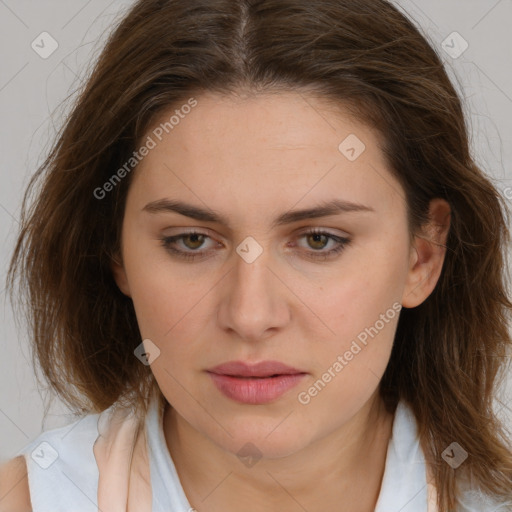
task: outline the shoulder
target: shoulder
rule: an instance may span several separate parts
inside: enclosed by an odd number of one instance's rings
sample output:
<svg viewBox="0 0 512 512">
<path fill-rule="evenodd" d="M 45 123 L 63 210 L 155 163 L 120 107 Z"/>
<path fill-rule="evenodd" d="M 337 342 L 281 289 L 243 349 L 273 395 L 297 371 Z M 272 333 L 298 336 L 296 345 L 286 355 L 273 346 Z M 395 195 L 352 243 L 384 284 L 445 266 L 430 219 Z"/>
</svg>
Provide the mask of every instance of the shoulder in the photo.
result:
<svg viewBox="0 0 512 512">
<path fill-rule="evenodd" d="M 457 485 L 459 494 L 457 501 L 458 508 L 457 510 L 461 512 L 510 512 L 512 509 L 512 500 L 504 501 L 500 499 L 484 493 L 479 490 L 476 486 L 472 486 L 468 478 L 463 478 L 459 480 Z"/>
<path fill-rule="evenodd" d="M 98 472 L 93 449 L 98 433 L 97 423 L 99 414 L 89 414 L 66 426 L 46 431 L 42 433 L 22 449 L 14 460 L 9 462 L 9 467 L 5 470 L 12 474 L 8 481 L 16 479 L 13 471 L 17 471 L 18 481 L 24 471 L 24 489 L 19 491 L 21 500 L 22 495 L 32 508 L 12 509 L 19 512 L 23 510 L 38 512 L 74 510 L 98 511 L 92 508 L 97 491 Z M 3 502 L 0 502 L 0 512 L 4 512 Z"/>
<path fill-rule="evenodd" d="M 24 456 L 18 456 L 13 459 L 0 465 L 0 512 L 31 512 L 32 510 L 28 480 L 27 468 Z"/>
<path fill-rule="evenodd" d="M 427 489 L 427 498 L 429 505 L 429 510 L 437 510 L 437 490 L 434 485 L 432 468 L 426 462 L 422 445 L 418 436 L 418 424 L 411 408 L 405 401 L 401 401 L 397 407 L 395 415 L 395 423 L 393 432 L 394 440 L 392 444 L 397 452 L 397 460 L 402 461 L 397 464 L 399 471 L 413 476 L 414 472 L 413 466 L 417 467 L 416 477 L 415 481 L 411 481 L 411 489 L 415 489 L 412 485 L 421 486 Z M 498 498 L 482 493 L 465 473 L 458 473 L 456 481 L 457 489 L 456 508 L 457 512 L 512 512 L 512 501 L 502 501 Z M 411 462 L 411 467 L 404 466 L 403 461 Z"/>
<path fill-rule="evenodd" d="M 32 461 L 40 468 L 47 470 L 55 464 L 61 465 L 80 460 L 88 454 L 98 435 L 97 425 L 99 414 L 89 414 L 65 426 L 45 431 L 25 446 L 17 455 L 25 455 L 29 471 L 30 472 Z"/>
</svg>

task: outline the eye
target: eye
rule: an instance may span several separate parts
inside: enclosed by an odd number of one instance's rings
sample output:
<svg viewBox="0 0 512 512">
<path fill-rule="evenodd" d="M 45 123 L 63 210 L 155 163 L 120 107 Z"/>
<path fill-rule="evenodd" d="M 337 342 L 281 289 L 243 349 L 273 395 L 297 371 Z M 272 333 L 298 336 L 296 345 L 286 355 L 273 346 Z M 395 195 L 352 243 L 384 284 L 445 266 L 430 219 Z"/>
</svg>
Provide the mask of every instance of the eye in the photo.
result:
<svg viewBox="0 0 512 512">
<path fill-rule="evenodd" d="M 212 240 L 210 236 L 205 233 L 197 231 L 191 231 L 175 235 L 161 238 L 161 244 L 167 251 L 180 258 L 187 260 L 202 259 L 216 249 L 199 250 L 204 247 L 206 240 Z M 346 237 L 341 237 L 319 229 L 313 229 L 301 234 L 298 238 L 307 240 L 308 245 L 314 249 L 310 251 L 303 251 L 308 258 L 324 260 L 337 254 L 344 250 L 346 246 L 350 244 L 351 240 Z M 328 245 L 332 241 L 332 248 L 326 251 L 324 250 Z"/>
<path fill-rule="evenodd" d="M 351 239 L 347 237 L 341 237 L 319 229 L 312 229 L 300 235 L 299 239 L 306 238 L 308 245 L 314 249 L 313 251 L 306 251 L 308 257 L 320 259 L 326 259 L 337 254 L 342 252 L 350 243 Z M 322 250 L 328 246 L 329 242 L 332 242 L 331 249 L 326 251 Z"/>
<path fill-rule="evenodd" d="M 206 239 L 211 239 L 207 234 L 195 231 L 190 232 L 182 233 L 177 235 L 161 238 L 161 242 L 165 249 L 183 259 L 192 260 L 198 257 L 205 257 L 205 251 L 198 251 L 204 244 Z M 185 250 L 177 248 L 177 242 L 181 242 L 185 249 Z"/>
</svg>

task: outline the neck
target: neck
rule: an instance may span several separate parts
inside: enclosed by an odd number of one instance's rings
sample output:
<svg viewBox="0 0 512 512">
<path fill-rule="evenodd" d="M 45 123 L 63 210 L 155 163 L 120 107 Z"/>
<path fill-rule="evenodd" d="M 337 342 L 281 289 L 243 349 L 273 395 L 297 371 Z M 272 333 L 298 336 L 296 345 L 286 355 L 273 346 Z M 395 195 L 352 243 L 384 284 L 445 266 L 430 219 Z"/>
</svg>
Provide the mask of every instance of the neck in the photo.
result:
<svg viewBox="0 0 512 512">
<path fill-rule="evenodd" d="M 228 512 L 243 509 L 249 512 L 256 512 L 281 509 L 287 510 L 296 509 L 348 512 L 370 512 L 374 510 L 378 497 L 384 471 L 388 444 L 392 432 L 393 415 L 387 412 L 379 396 L 375 394 L 350 421 L 334 432 L 306 446 L 297 452 L 285 457 L 274 459 L 261 459 L 254 466 L 245 467 L 236 455 L 221 448 L 195 429 L 170 407 L 166 408 L 164 416 L 164 430 L 166 441 L 182 485 L 191 505 L 199 511 L 203 510 Z"/>
</svg>

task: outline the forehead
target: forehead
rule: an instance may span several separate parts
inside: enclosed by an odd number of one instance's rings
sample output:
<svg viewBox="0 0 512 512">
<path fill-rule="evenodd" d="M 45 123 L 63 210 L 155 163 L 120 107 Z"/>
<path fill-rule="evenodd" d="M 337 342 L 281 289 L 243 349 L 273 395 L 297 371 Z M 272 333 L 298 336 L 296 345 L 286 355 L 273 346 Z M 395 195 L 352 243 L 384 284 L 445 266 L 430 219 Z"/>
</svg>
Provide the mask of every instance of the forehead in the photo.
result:
<svg viewBox="0 0 512 512">
<path fill-rule="evenodd" d="M 147 201 L 168 197 L 184 197 L 206 204 L 216 210 L 229 209 L 227 203 L 238 209 L 257 209 L 260 213 L 268 209 L 291 207 L 299 201 L 303 207 L 337 197 L 349 201 L 385 208 L 403 197 L 401 188 L 388 171 L 385 159 L 380 147 L 380 134 L 328 102 L 313 96 L 290 92 L 286 93 L 262 94 L 249 97 L 226 96 L 212 93 L 201 94 L 194 98 L 197 103 L 192 109 L 182 109 L 177 104 L 161 115 L 160 119 L 148 130 L 143 139 L 151 138 L 155 145 L 137 167 L 132 185 Z"/>
</svg>

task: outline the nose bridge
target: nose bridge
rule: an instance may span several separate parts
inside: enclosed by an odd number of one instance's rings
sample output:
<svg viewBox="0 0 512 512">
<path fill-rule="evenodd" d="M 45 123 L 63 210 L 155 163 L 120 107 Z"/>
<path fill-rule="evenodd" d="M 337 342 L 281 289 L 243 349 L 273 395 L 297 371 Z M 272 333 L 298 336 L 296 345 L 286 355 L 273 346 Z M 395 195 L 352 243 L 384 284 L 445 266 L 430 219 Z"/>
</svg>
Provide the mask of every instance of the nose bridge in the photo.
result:
<svg viewBox="0 0 512 512">
<path fill-rule="evenodd" d="M 270 269 L 272 256 L 270 249 L 266 246 L 264 247 L 252 237 L 247 237 L 237 248 L 233 263 L 235 267 L 228 278 L 230 281 L 220 306 L 219 319 L 222 328 L 235 330 L 241 338 L 250 339 L 257 339 L 263 337 L 268 329 L 283 326 L 287 319 L 287 310 L 283 294 L 282 285 Z"/>
<path fill-rule="evenodd" d="M 235 265 L 233 294 L 237 296 L 239 303 L 251 297 L 255 300 L 259 298 L 267 300 L 271 299 L 271 285 L 269 281 L 272 275 L 268 268 L 270 261 L 268 248 L 253 259 L 246 259 L 238 254 Z M 241 245 L 237 251 L 240 252 L 246 251 L 246 256 L 250 257 L 254 249 L 245 247 Z"/>
</svg>

